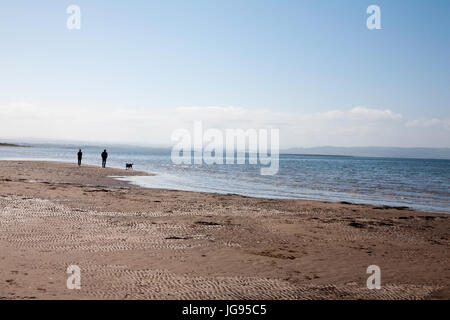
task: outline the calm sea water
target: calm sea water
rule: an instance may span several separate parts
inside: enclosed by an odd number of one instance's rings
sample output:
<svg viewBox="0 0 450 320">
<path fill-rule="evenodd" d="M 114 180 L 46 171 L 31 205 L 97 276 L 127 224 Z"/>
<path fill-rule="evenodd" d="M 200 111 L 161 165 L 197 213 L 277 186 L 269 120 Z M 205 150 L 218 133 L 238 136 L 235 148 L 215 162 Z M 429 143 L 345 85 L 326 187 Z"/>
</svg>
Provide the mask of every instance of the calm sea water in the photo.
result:
<svg viewBox="0 0 450 320">
<path fill-rule="evenodd" d="M 112 167 L 124 168 L 125 162 L 133 162 L 135 170 L 141 170 L 157 174 L 150 177 L 130 177 L 126 179 L 145 187 L 223 193 L 230 193 L 261 197 L 322 200 L 329 201 L 346 201 L 350 202 L 397 206 L 407 206 L 415 209 L 450 213 L 450 160 L 379 158 L 327 156 L 280 155 L 280 170 L 276 176 L 260 176 L 260 166 L 252 165 L 174 165 L 170 159 L 170 151 L 146 148 L 116 147 L 108 147 L 109 156 L 108 165 Z M 40 160 L 52 160 L 76 162 L 77 147 L 61 145 L 42 145 L 37 147 L 25 148 L 0 148 L 0 159 Z M 101 147 L 84 147 L 83 163 L 101 165 Z"/>
</svg>

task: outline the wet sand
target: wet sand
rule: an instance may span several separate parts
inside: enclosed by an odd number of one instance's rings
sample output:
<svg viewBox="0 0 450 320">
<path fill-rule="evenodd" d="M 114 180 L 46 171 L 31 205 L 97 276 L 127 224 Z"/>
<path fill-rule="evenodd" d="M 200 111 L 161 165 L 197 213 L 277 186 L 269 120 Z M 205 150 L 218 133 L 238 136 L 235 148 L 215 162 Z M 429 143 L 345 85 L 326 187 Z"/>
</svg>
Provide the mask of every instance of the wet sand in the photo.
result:
<svg viewBox="0 0 450 320">
<path fill-rule="evenodd" d="M 140 172 L 52 162 L 0 161 L 0 299 L 450 299 L 450 224 L 449 215 L 413 211 L 408 209 L 314 201 L 261 199 L 241 196 L 140 188 L 110 177 L 146 174 Z M 381 290 L 369 290 L 366 286 L 368 265 L 378 265 L 381 269 Z M 78 265 L 81 270 L 81 290 L 69 290 L 66 286 L 68 265 Z"/>
</svg>

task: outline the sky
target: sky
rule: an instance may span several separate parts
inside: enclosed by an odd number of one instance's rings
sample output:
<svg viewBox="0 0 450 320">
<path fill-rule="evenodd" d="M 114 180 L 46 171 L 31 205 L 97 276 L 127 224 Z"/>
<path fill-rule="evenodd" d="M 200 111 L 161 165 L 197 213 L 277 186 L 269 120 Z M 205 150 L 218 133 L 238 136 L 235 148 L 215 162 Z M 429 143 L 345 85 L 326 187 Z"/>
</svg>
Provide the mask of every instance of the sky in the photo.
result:
<svg viewBox="0 0 450 320">
<path fill-rule="evenodd" d="M 281 147 L 354 146 L 450 147 L 450 0 L 390 0 L 309 0 L 181 0 L 149 1 L 51 0 L 31 1 L 16 0 L 0 3 L 0 139 L 40 138 L 162 145 L 170 144 L 171 131 L 180 128 L 192 129 L 193 121 L 202 121 L 205 128 L 279 128 Z M 381 12 L 381 30 L 369 30 L 366 25 L 368 5 L 379 5 Z M 81 11 L 80 30 L 68 30 L 66 23 L 70 15 L 66 12 L 68 5 L 78 5 Z"/>
</svg>

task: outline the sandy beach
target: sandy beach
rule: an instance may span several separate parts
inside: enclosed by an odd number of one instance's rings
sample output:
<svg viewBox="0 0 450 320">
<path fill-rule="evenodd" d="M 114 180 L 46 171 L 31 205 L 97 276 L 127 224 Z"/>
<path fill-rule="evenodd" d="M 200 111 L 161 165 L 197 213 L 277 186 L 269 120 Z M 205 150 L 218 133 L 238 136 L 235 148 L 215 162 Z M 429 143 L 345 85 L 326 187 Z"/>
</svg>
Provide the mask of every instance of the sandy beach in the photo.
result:
<svg viewBox="0 0 450 320">
<path fill-rule="evenodd" d="M 414 211 L 404 208 L 295 200 L 276 200 L 227 195 L 140 188 L 115 179 L 110 176 L 146 175 L 141 172 L 53 162 L 23 161 L 0 161 L 0 299 L 450 299 L 450 215 Z M 368 265 L 378 265 L 381 269 L 381 290 L 369 290 L 366 286 Z M 78 265 L 81 270 L 81 290 L 69 290 L 66 286 L 68 265 Z"/>
</svg>

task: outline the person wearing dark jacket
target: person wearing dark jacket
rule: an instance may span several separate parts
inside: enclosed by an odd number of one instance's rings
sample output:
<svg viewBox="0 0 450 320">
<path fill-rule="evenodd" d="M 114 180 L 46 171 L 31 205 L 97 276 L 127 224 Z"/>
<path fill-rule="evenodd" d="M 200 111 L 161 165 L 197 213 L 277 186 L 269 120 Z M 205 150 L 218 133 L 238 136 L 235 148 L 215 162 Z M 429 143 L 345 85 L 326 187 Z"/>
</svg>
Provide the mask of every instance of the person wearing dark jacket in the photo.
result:
<svg viewBox="0 0 450 320">
<path fill-rule="evenodd" d="M 80 148 L 77 154 L 78 160 L 78 166 L 81 166 L 82 154 L 82 152 Z"/>
<path fill-rule="evenodd" d="M 105 168 L 106 166 L 106 162 L 108 155 L 108 154 L 106 150 L 106 149 L 101 153 L 102 161 L 102 167 Z"/>
</svg>

